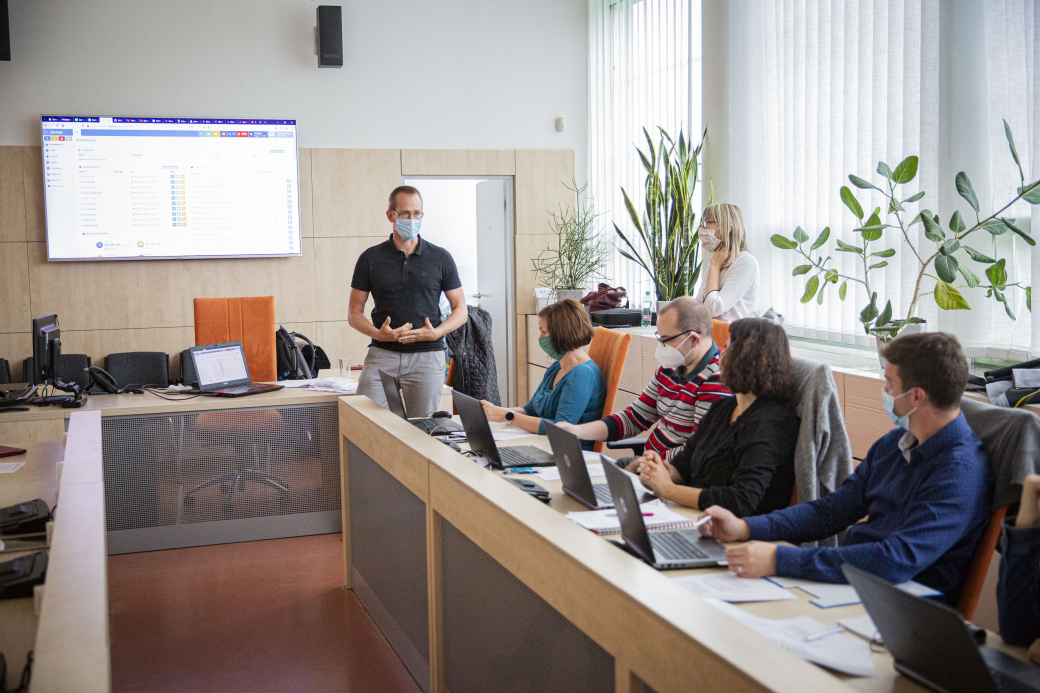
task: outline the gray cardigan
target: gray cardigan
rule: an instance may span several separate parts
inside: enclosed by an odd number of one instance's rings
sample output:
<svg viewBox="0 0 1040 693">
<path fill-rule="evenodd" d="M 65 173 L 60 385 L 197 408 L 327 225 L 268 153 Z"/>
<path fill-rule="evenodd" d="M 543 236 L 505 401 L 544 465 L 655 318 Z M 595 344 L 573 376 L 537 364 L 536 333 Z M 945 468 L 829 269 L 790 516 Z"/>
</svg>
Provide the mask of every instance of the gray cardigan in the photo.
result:
<svg viewBox="0 0 1040 693">
<path fill-rule="evenodd" d="M 852 453 L 846 432 L 836 386 L 829 365 L 794 358 L 798 386 L 796 398 L 800 426 L 795 452 L 795 476 L 798 502 L 806 502 L 818 499 L 838 488 L 853 471 Z M 835 535 L 816 544 L 820 546 L 838 546 L 838 539 Z"/>
<path fill-rule="evenodd" d="M 988 458 L 994 481 L 992 508 L 1005 507 L 1019 501 L 1023 482 L 1027 474 L 1040 474 L 1040 418 L 1033 412 L 1020 409 L 996 406 L 968 398 L 961 398 L 961 410 L 970 428 L 981 441 Z"/>
</svg>

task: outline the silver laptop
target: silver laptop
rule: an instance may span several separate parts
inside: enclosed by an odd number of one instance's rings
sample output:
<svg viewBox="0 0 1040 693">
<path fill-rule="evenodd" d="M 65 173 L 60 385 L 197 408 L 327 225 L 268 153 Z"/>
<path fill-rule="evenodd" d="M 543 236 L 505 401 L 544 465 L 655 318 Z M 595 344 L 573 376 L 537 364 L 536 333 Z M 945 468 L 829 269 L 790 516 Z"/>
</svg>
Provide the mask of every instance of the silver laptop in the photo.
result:
<svg viewBox="0 0 1040 693">
<path fill-rule="evenodd" d="M 205 395 L 227 397 L 237 397 L 251 395 L 283 389 L 283 385 L 267 384 L 252 384 L 241 342 L 230 342 L 191 347 L 189 350 L 201 393 Z"/>
<path fill-rule="evenodd" d="M 654 567 L 661 570 L 715 567 L 725 559 L 725 547 L 716 540 L 701 536 L 697 529 L 647 531 L 633 483 L 625 473 L 612 464 L 603 464 L 620 525 L 622 539 L 630 551 Z"/>
</svg>

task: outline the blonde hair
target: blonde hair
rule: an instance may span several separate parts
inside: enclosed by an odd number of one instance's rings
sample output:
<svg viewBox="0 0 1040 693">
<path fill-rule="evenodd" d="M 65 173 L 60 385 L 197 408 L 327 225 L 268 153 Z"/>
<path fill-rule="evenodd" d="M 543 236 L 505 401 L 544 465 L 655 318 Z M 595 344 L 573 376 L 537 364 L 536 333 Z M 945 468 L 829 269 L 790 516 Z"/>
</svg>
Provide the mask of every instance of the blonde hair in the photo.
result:
<svg viewBox="0 0 1040 693">
<path fill-rule="evenodd" d="M 734 263 L 742 251 L 747 250 L 746 234 L 741 211 L 738 206 L 727 203 L 715 203 L 705 208 L 702 215 L 702 220 L 713 221 L 719 226 L 722 245 L 726 253 L 726 259 L 723 265 L 723 270 Z"/>
</svg>

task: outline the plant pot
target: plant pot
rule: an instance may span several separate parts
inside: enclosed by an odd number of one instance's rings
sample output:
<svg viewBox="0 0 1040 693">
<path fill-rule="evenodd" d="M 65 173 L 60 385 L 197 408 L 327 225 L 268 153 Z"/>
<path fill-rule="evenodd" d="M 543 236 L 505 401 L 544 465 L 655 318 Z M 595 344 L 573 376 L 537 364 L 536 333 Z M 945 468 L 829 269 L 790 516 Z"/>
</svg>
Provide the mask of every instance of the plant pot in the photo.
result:
<svg viewBox="0 0 1040 693">
<path fill-rule="evenodd" d="M 911 323 L 904 326 L 902 330 L 898 333 L 897 337 L 910 334 L 929 332 L 929 326 L 926 320 L 919 323 Z M 882 357 L 883 344 L 879 338 L 875 335 L 875 341 L 878 352 L 878 357 L 880 366 L 883 370 L 888 362 Z"/>
<path fill-rule="evenodd" d="M 559 302 L 569 298 L 579 302 L 587 293 L 584 289 L 556 289 L 556 300 Z"/>
</svg>

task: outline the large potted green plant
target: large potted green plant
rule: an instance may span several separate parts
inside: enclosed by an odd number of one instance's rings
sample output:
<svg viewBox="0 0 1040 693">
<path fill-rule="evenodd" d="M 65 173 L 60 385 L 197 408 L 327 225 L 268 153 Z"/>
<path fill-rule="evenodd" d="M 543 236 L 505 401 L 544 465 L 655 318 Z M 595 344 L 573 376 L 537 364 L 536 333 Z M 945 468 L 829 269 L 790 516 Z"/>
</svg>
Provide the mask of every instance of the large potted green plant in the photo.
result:
<svg viewBox="0 0 1040 693">
<path fill-rule="evenodd" d="M 648 147 L 647 153 L 636 147 L 646 174 L 642 209 L 638 210 L 623 187 L 624 202 L 635 232 L 634 242 L 614 223 L 615 231 L 627 248 L 619 247 L 618 251 L 625 257 L 641 266 L 651 277 L 655 285 L 658 303 L 694 294 L 701 268 L 695 206 L 693 200 L 697 180 L 698 160 L 706 131 L 695 149 L 681 131 L 677 143 L 661 127 L 659 142 L 655 145 L 644 127 L 643 131 Z"/>
<path fill-rule="evenodd" d="M 967 244 L 968 238 L 980 230 L 998 236 L 1011 232 L 1033 247 L 1035 240 L 1012 220 L 1001 215 L 1021 198 L 1032 204 L 1040 204 L 1040 180 L 1027 185 L 1010 129 L 1005 120 L 1004 125 L 1011 154 L 1019 169 L 1021 184 L 1014 198 L 991 215 L 981 216 L 979 203 L 967 174 L 960 171 L 955 178 L 956 190 L 974 211 L 976 222 L 970 227 L 959 211 L 953 211 L 945 231 L 938 215 L 924 208 L 907 223 L 906 205 L 923 199 L 924 190 L 900 200 L 896 188 L 911 182 L 917 174 L 918 156 L 909 156 L 893 169 L 881 161 L 876 170 L 882 177 L 881 187 L 852 174 L 848 178 L 856 188 L 877 190 L 887 199 L 886 219 L 893 219 L 895 224 L 882 223 L 880 206 L 868 216 L 849 186 L 839 189 L 842 201 L 861 223 L 848 241 L 836 239 L 835 252 L 856 254 L 861 264 L 853 274 L 842 274 L 830 266 L 833 257 L 820 252 L 831 236 L 827 226 L 805 250 L 810 236 L 799 226 L 791 239 L 777 233 L 770 238 L 774 246 L 800 254 L 807 262 L 794 268 L 792 275 L 809 275 L 800 302 L 807 303 L 814 298 L 821 305 L 827 285 L 840 283 L 837 290 L 839 299 L 845 301 L 849 283 L 863 286 L 868 301 L 858 316 L 867 334 L 875 335 L 879 344 L 888 342 L 909 326 L 923 323 L 916 310 L 923 295 L 931 295 L 941 310 L 970 310 L 970 305 L 959 288 L 986 288 L 986 297 L 1001 303 L 1011 320 L 1017 319 L 1007 299 L 1007 291 L 1013 287 L 1026 293 L 1027 307 L 1031 312 L 1031 288 L 1019 282 L 1009 282 L 1005 258 L 998 259 Z M 891 299 L 879 311 L 878 296 L 871 283 L 871 273 L 888 265 L 888 259 L 896 255 L 896 248 L 875 249 L 886 233 L 897 233 L 904 249 L 909 249 L 918 265 L 916 280 L 904 317 L 895 317 Z M 966 264 L 965 257 L 985 265 L 986 285 Z M 924 235 L 930 245 L 915 243 L 911 235 L 912 226 L 922 223 Z"/>
<path fill-rule="evenodd" d="M 593 278 L 601 274 L 602 268 L 611 256 L 612 248 L 609 243 L 605 242 L 596 226 L 598 215 L 595 211 L 593 201 L 581 202 L 581 196 L 587 188 L 587 184 L 579 188 L 572 180 L 573 185 L 565 186 L 575 194 L 575 206 L 548 212 L 550 216 L 549 225 L 556 237 L 555 247 L 548 247 L 532 260 L 537 278 L 545 281 L 548 286 L 556 290 L 557 300 L 572 298 L 579 300 L 583 297 Z"/>
</svg>

